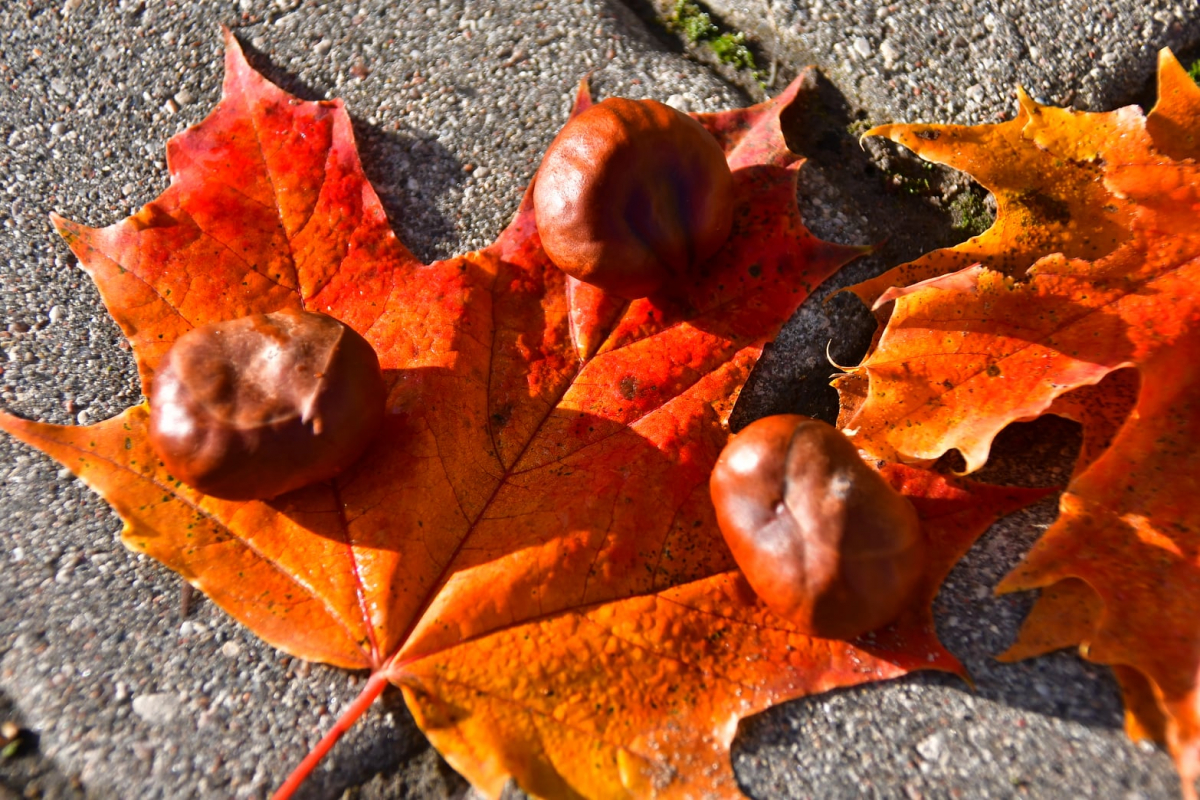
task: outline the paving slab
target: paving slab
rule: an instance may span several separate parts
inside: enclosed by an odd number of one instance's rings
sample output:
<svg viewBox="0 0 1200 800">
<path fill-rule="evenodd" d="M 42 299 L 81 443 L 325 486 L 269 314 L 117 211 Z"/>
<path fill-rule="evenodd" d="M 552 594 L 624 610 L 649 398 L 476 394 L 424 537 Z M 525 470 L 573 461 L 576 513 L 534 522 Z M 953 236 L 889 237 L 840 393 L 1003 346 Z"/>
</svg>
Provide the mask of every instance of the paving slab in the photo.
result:
<svg viewBox="0 0 1200 800">
<path fill-rule="evenodd" d="M 654 22 L 654 7 L 591 0 L 524 3 L 438 3 L 167 0 L 13 0 L 0 7 L 0 404 L 19 415 L 60 424 L 82 424 L 111 417 L 142 399 L 131 355 L 88 279 L 46 221 L 51 210 L 92 226 L 106 225 L 135 211 L 166 187 L 165 140 L 212 109 L 221 85 L 221 23 L 233 27 L 255 66 L 279 85 L 307 99 L 341 97 L 353 118 L 365 168 L 402 240 L 424 261 L 483 246 L 501 230 L 569 107 L 577 80 L 590 73 L 596 94 L 667 99 L 696 112 L 743 105 L 764 91 L 748 75 L 713 67 Z M 4 437 L 0 439 L 0 717 L 15 718 L 35 736 L 24 756 L 0 761 L 0 797 L 265 797 L 360 689 L 363 675 L 299 662 L 260 642 L 201 597 L 182 619 L 179 578 L 118 544 L 119 520 L 100 499 L 42 455 Z M 745 29 L 762 60 L 775 56 L 777 89 L 805 63 L 819 63 L 826 75 L 789 139 L 807 157 L 799 197 L 806 221 L 823 238 L 849 243 L 888 241 L 884 250 L 847 268 L 831 286 L 843 285 L 966 235 L 943 201 L 954 192 L 976 191 L 960 175 L 938 172 L 938 193 L 924 200 L 888 190 L 878 160 L 896 155 L 860 149 L 849 129 L 861 118 L 988 121 L 1013 108 L 1008 92 L 1016 78 L 1049 101 L 1105 108 L 1143 94 L 1159 43 L 1188 49 L 1198 38 L 1193 4 L 1098 4 L 1054 17 L 1048 4 L 1014 15 L 975 2 L 921 15 L 919 5 L 815 3 L 713 6 L 720 23 Z M 1179 786 L 1167 755 L 1125 740 L 1118 693 L 1108 673 L 1065 653 L 1010 666 L 990 658 L 1009 644 L 1032 599 L 992 597 L 989 591 L 1054 517 L 1052 500 L 996 525 L 950 577 L 937 602 L 939 632 L 976 678 L 975 691 L 955 679 L 926 675 L 787 703 L 743 723 L 733 756 L 740 783 L 750 796 L 1176 797 Z M 469 789 L 430 748 L 391 690 L 325 760 L 303 792 L 306 797 L 461 797 Z M 748 386 L 736 420 L 787 410 L 831 414 L 824 346 L 833 339 L 835 361 L 850 362 L 868 334 L 862 312 L 846 299 L 809 303 L 785 329 Z M 988 478 L 1028 485 L 1064 481 L 1078 440 L 1072 426 L 1045 420 L 1004 434 Z"/>
<path fill-rule="evenodd" d="M 1191 49 L 1200 37 L 1200 17 L 1195 3 L 1176 0 L 1058 2 L 1054 0 L 959 0 L 933 3 L 837 2 L 829 0 L 712 0 L 707 6 L 724 29 L 743 32 L 762 47 L 764 67 L 773 59 L 794 69 L 810 64 L 818 65 L 872 122 L 939 122 L 969 124 L 998 121 L 1015 115 L 1017 84 L 1044 103 L 1102 112 L 1140 99 L 1155 71 L 1157 50 L 1168 46 L 1179 52 Z M 675 2 L 652 0 L 657 13 L 667 18 L 675 14 Z"/>
</svg>

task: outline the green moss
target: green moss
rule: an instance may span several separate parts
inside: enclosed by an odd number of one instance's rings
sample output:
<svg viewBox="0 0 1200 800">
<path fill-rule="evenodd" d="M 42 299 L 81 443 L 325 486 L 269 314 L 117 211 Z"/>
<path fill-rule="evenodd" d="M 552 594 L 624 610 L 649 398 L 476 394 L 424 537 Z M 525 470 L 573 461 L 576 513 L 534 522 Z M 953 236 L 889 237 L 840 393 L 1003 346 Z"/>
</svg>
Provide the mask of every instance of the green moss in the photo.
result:
<svg viewBox="0 0 1200 800">
<path fill-rule="evenodd" d="M 744 44 L 745 34 L 739 33 L 725 33 L 711 40 L 709 44 L 720 61 L 731 65 L 736 68 L 756 71 L 756 65 L 752 54 Z"/>
<path fill-rule="evenodd" d="M 993 220 L 992 216 L 982 196 L 974 191 L 966 191 L 959 194 L 951 204 L 951 210 L 954 222 L 954 229 L 970 236 L 978 236 L 991 227 Z"/>
<path fill-rule="evenodd" d="M 1195 60 L 1190 66 L 1187 71 L 1189 76 L 1196 82 L 1200 84 L 1200 60 Z"/>
<path fill-rule="evenodd" d="M 671 21 L 674 27 L 681 31 L 690 42 L 697 43 L 715 38 L 719 33 L 719 29 L 712 21 L 710 15 L 704 12 L 694 3 L 684 0 L 676 0 L 673 17 Z"/>
<path fill-rule="evenodd" d="M 872 126 L 868 120 L 854 120 L 846 126 L 847 133 L 856 140 L 860 139 Z"/>
<path fill-rule="evenodd" d="M 721 32 L 708 13 L 702 10 L 700 6 L 690 0 L 676 0 L 672 16 L 668 21 L 668 27 L 681 32 L 691 43 L 707 45 L 721 62 L 739 69 L 748 69 L 761 79 L 753 55 L 745 45 L 745 35 L 740 32 Z"/>
<path fill-rule="evenodd" d="M 15 756 L 21 749 L 24 741 L 18 736 L 6 744 L 0 752 L 0 760 L 6 760 Z"/>
</svg>

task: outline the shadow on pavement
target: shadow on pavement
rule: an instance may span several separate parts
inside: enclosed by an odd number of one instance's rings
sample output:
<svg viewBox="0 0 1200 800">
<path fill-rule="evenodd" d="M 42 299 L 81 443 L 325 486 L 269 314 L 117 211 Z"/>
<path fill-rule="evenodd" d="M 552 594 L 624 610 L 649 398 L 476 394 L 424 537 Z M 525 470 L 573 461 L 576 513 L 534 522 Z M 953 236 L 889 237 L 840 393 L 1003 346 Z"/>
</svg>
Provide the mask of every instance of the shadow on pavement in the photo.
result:
<svg viewBox="0 0 1200 800">
<path fill-rule="evenodd" d="M 798 413 L 833 422 L 837 414 L 837 393 L 827 384 L 838 370 L 829 363 L 856 365 L 866 351 L 876 328 L 872 313 L 853 295 L 834 293 L 938 247 L 953 246 L 970 235 L 954 226 L 953 214 L 946 207 L 942 196 L 949 191 L 978 191 L 968 177 L 954 170 L 917 163 L 912 156 L 903 156 L 889 143 L 860 144 L 858 136 L 865 128 L 865 121 L 855 117 L 845 96 L 818 72 L 817 92 L 800 97 L 781 118 L 786 141 L 793 151 L 808 158 L 799 176 L 801 217 L 813 232 L 822 237 L 822 213 L 832 204 L 840 214 L 862 216 L 860 240 L 840 244 L 877 244 L 877 251 L 844 267 L 810 296 L 767 349 L 744 388 L 730 422 L 734 431 L 769 414 Z M 777 85 L 787 85 L 782 76 Z"/>
<path fill-rule="evenodd" d="M 78 776 L 70 776 L 62 772 L 56 764 L 40 751 L 40 738 L 36 731 L 26 728 L 21 717 L 11 699 L 4 693 L 0 691 L 0 723 L 11 722 L 19 726 L 17 745 L 8 757 L 0 756 L 0 798 L 37 797 L 81 798 L 85 795 Z"/>
</svg>

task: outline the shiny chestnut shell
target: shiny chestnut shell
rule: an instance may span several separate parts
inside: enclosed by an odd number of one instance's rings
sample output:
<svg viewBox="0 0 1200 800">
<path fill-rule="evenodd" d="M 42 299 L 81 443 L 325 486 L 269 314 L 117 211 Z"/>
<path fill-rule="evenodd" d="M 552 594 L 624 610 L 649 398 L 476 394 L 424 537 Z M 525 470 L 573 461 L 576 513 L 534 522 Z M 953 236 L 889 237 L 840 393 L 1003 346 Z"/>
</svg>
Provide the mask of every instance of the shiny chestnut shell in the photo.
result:
<svg viewBox="0 0 1200 800">
<path fill-rule="evenodd" d="M 719 526 L 742 572 L 762 601 L 774 612 L 795 624 L 804 633 L 823 638 L 851 639 L 892 622 L 911 599 L 926 566 L 925 540 L 914 507 L 861 459 L 852 443 L 840 432 L 824 422 L 797 415 L 779 415 L 757 420 L 734 437 L 721 453 L 709 483 Z"/>
<path fill-rule="evenodd" d="M 336 475 L 358 459 L 382 424 L 386 392 L 377 356 L 368 342 L 347 326 L 330 316 L 295 309 L 208 324 L 191 330 L 174 343 L 157 371 L 150 399 L 150 441 L 171 474 L 201 492 L 229 500 L 267 499 Z"/>
<path fill-rule="evenodd" d="M 610 98 L 585 110 L 567 123 L 551 144 L 536 175 L 533 198 L 537 225 L 544 249 L 554 263 L 567 274 L 627 299 L 647 296 L 715 253 L 730 235 L 733 211 L 733 181 L 725 156 L 716 140 L 693 118 L 657 101 Z"/>
</svg>

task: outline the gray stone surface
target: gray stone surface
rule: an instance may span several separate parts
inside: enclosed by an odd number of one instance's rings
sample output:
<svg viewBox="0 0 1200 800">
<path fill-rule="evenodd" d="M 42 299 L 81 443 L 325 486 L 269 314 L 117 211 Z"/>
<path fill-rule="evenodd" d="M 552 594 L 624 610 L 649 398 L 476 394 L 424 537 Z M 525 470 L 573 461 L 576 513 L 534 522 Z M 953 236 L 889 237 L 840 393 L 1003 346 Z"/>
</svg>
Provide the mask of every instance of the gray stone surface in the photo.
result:
<svg viewBox="0 0 1200 800">
<path fill-rule="evenodd" d="M 1013 117 L 1016 106 L 1015 86 L 1019 84 L 1043 103 L 1102 111 L 1135 100 L 1154 73 L 1157 50 L 1167 46 L 1179 51 L 1190 49 L 1200 36 L 1200 15 L 1195 0 L 1104 0 L 1067 4 L 1051 0 L 963 0 L 935 3 L 844 3 L 831 0 L 715 0 L 707 4 L 730 27 L 749 33 L 769 55 L 794 68 L 809 64 L 819 65 L 857 107 L 866 110 L 871 121 L 980 123 Z M 654 0 L 659 9 L 666 13 L 673 2 Z"/>
<path fill-rule="evenodd" d="M 46 221 L 51 209 L 90 225 L 106 225 L 138 208 L 165 187 L 164 144 L 169 135 L 201 119 L 217 100 L 221 75 L 219 23 L 232 26 L 266 76 L 305 98 L 342 97 L 354 118 L 364 163 L 401 237 L 422 258 L 431 259 L 483 245 L 501 229 L 567 110 L 577 79 L 591 71 L 596 93 L 670 98 L 697 111 L 742 105 L 759 89 L 749 80 L 732 83 L 621 5 L 597 0 L 548 0 L 531 4 L 437 3 L 162 0 L 11 0 L 0 6 L 0 402 L 10 412 L 63 425 L 105 419 L 141 399 L 132 359 L 88 280 Z M 0 712 L 30 731 L 23 755 L 0 762 L 0 796 L 261 797 L 280 782 L 361 686 L 362 675 L 297 662 L 261 643 L 201 598 L 181 620 L 179 580 L 118 544 L 119 523 L 106 505 L 47 458 L 0 437 Z M 1155 748 L 1134 746 L 1123 737 L 1119 697 L 1108 674 L 1065 653 L 1009 667 L 990 660 L 1012 640 L 1030 598 L 992 598 L 989 590 L 1053 518 L 1052 500 L 995 526 L 950 578 L 937 603 L 940 631 L 977 678 L 976 692 L 954 680 L 928 675 L 788 703 L 744 723 L 733 758 L 741 782 L 751 796 L 1174 797 L 1179 792 L 1169 758 Z M 895 153 L 860 149 L 848 129 L 856 119 L 990 120 L 1013 105 L 1005 94 L 1017 78 L 1048 100 L 1103 108 L 1141 96 L 1159 43 L 1188 47 L 1198 38 L 1193 4 L 1095 4 L 1086 12 L 1013 3 L 1017 16 L 971 2 L 921 14 L 922 5 L 773 3 L 776 35 L 764 36 L 754 4 L 717 6 L 777 53 L 780 87 L 798 64 L 816 61 L 829 71 L 819 97 L 792 129 L 793 145 L 810 158 L 800 189 L 804 217 L 824 238 L 851 243 L 888 240 L 885 248 L 843 272 L 839 286 L 959 237 L 948 198 L 973 189 L 958 175 L 938 172 L 925 200 L 887 190 L 879 161 Z M 307 797 L 462 796 L 467 788 L 427 746 L 395 692 L 389 692 L 328 757 L 304 791 Z M 788 326 L 747 388 L 738 420 L 782 410 L 831 411 L 824 347 L 832 338 L 835 360 L 850 362 L 867 329 L 854 305 L 837 298 L 827 308 L 813 302 Z M 1028 484 L 1064 480 L 1076 440 L 1071 426 L 1045 421 L 1002 436 L 990 477 Z"/>
</svg>

